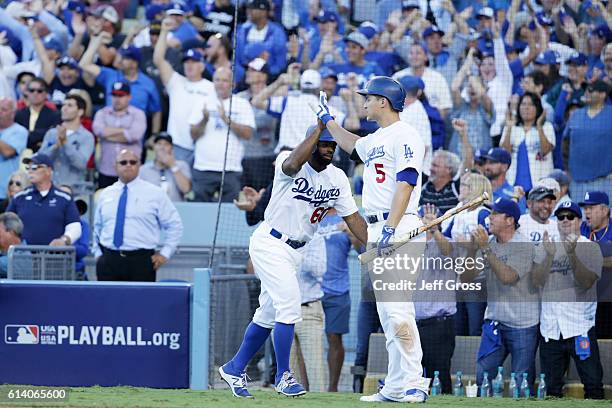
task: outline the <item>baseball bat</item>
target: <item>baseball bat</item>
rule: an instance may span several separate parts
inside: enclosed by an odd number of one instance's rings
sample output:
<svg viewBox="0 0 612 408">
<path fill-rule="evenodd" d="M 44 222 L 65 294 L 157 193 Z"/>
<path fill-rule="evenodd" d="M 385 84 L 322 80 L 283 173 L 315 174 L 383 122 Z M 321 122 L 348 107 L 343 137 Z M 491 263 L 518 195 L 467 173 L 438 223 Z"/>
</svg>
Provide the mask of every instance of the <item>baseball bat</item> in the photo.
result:
<svg viewBox="0 0 612 408">
<path fill-rule="evenodd" d="M 489 196 L 485 191 L 481 196 L 477 197 L 463 205 L 447 212 L 443 215 L 437 218 L 428 224 L 414 229 L 402 236 L 389 247 L 384 249 L 385 254 L 382 256 L 388 256 L 417 236 L 437 226 L 446 220 L 466 210 L 480 206 L 481 204 L 489 199 Z M 358 256 L 359 261 L 363 264 L 373 261 L 375 258 L 379 257 L 378 252 L 378 248 L 374 247 L 366 251 Z"/>
</svg>

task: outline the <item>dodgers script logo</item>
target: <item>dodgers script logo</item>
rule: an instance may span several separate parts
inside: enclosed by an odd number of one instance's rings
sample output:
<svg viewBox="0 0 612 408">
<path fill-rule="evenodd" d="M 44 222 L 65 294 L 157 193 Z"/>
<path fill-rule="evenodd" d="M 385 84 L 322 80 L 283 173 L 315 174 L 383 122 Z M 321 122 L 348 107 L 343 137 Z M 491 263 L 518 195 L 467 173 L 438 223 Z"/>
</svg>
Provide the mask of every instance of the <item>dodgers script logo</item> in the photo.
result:
<svg viewBox="0 0 612 408">
<path fill-rule="evenodd" d="M 299 178 L 294 181 L 295 187 L 293 187 L 291 191 L 298 194 L 292 197 L 295 199 L 302 200 L 317 206 L 327 203 L 331 200 L 340 196 L 340 189 L 336 188 L 323 189 L 323 186 L 320 185 L 316 192 L 314 187 L 311 187 L 307 179 L 303 178 Z"/>
<path fill-rule="evenodd" d="M 364 163 L 367 167 L 369 164 L 372 160 L 382 157 L 384 157 L 385 154 L 384 149 L 384 145 L 380 145 L 382 146 L 378 146 L 371 149 L 367 152 L 366 159 Z"/>
<path fill-rule="evenodd" d="M 8 324 L 10 325 L 5 325 L 5 343 L 8 344 L 30 344 L 30 345 L 39 343 L 39 326 L 35 325 L 12 325 Z"/>
</svg>

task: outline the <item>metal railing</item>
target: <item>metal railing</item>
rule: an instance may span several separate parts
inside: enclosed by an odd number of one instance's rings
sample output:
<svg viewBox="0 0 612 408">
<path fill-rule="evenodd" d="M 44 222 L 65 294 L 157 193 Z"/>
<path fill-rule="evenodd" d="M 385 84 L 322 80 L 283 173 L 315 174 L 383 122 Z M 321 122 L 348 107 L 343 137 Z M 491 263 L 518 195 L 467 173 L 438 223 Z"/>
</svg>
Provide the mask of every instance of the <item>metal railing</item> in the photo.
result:
<svg viewBox="0 0 612 408">
<path fill-rule="evenodd" d="M 75 261 L 75 248 L 68 246 L 59 247 L 55 246 L 29 245 L 16 245 L 9 248 L 7 256 L 8 258 L 8 264 L 7 279 L 14 279 L 41 280 L 76 280 Z"/>
</svg>

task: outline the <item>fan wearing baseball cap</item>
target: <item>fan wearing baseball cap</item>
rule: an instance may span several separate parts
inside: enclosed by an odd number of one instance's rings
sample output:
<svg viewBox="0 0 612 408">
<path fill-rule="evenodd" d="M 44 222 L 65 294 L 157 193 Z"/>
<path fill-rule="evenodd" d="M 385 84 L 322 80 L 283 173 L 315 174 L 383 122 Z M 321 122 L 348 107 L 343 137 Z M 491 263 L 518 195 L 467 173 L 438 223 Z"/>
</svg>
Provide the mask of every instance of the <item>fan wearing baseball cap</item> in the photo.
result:
<svg viewBox="0 0 612 408">
<path fill-rule="evenodd" d="M 161 187 L 173 202 L 183 201 L 183 196 L 190 191 L 192 186 L 191 179 L 191 170 L 188 164 L 181 160 L 176 160 L 173 149 L 173 141 L 172 136 L 165 132 L 154 135 L 154 144 L 153 149 L 155 153 L 155 158 L 140 167 L 139 177 L 144 180 Z"/>
<path fill-rule="evenodd" d="M 166 19 L 170 20 L 173 24 L 173 28 L 171 29 L 172 37 L 168 39 L 168 43 L 173 47 L 180 47 L 182 43 L 188 40 L 200 38 L 197 30 L 187 17 L 191 14 L 187 6 L 181 2 L 177 1 L 172 3 L 171 3 L 166 11 Z"/>
<path fill-rule="evenodd" d="M 611 89 L 604 80 L 597 80 L 587 85 L 585 94 L 586 106 L 574 111 L 567 123 L 563 135 L 563 151 L 568 153 L 569 160 L 565 167 L 572 180 L 570 187 L 573 197 L 584 197 L 587 192 L 595 190 L 605 192 L 609 196 L 612 192 L 612 143 L 610 143 L 610 123 L 612 123 L 612 106 L 605 102 Z"/>
<path fill-rule="evenodd" d="M 332 69 L 338 75 L 338 85 L 341 87 L 347 87 L 347 82 L 348 76 L 353 75 L 357 76 L 358 80 L 358 86 L 362 87 L 365 83 L 374 76 L 385 75 L 377 63 L 371 62 L 365 60 L 365 55 L 369 47 L 370 41 L 366 36 L 357 29 L 344 38 L 345 46 L 345 50 L 347 58 L 346 62 L 329 64 L 323 65 Z"/>
<path fill-rule="evenodd" d="M 22 238 L 30 245 L 40 245 L 63 246 L 70 245 L 81 237 L 81 227 L 77 208 L 71 196 L 58 189 L 52 182 L 53 170 L 53 160 L 45 154 L 39 153 L 31 157 L 23 159 L 32 186 L 14 195 L 7 208 L 7 212 L 11 212 L 17 214 L 24 224 Z"/>
<path fill-rule="evenodd" d="M 422 36 L 426 44 L 427 56 L 429 60 L 429 66 L 440 73 L 446 80 L 448 84 L 451 84 L 458 70 L 458 61 L 461 56 L 457 54 L 459 47 L 453 47 L 450 49 L 444 46 L 443 39 L 446 33 L 436 25 L 432 25 L 424 30 Z"/>
<path fill-rule="evenodd" d="M 252 99 L 251 103 L 254 108 L 264 110 L 280 120 L 279 139 L 275 149 L 275 153 L 279 152 L 282 147 L 294 148 L 301 143 L 309 127 L 316 123 L 309 104 L 317 105 L 319 101 L 319 93 L 322 81 L 320 71 L 309 69 L 300 74 L 300 64 L 290 64 L 286 72 L 280 76 Z M 295 90 L 286 96 L 273 96 L 281 86 L 295 85 L 296 79 L 299 83 L 299 91 Z M 332 108 L 334 115 L 340 123 L 346 118 L 343 113 Z M 356 113 L 352 120 L 359 121 Z M 349 113 L 355 112 L 349 109 Z"/>
<path fill-rule="evenodd" d="M 518 189 L 516 189 L 506 180 L 506 175 L 511 163 L 511 157 L 509 152 L 502 148 L 490 148 L 486 155 L 482 156 L 485 161 L 484 170 L 484 174 L 491 182 L 493 190 L 493 198 L 496 199 L 502 197 L 510 198 L 518 201 L 521 214 L 524 213 L 527 207 L 525 198 L 518 194 Z"/>
<path fill-rule="evenodd" d="M 203 56 L 199 51 L 191 49 L 186 51 L 183 55 L 183 67 L 184 75 L 179 74 L 165 58 L 168 48 L 167 39 L 168 33 L 173 29 L 173 22 L 165 18 L 162 22 L 159 37 L 154 49 L 153 62 L 159 70 L 161 79 L 169 96 L 169 110 L 167 128 L 168 133 L 173 136 L 174 152 L 177 159 L 185 161 L 191 166 L 193 165 L 194 151 L 194 144 L 190 134 L 190 130 L 188 120 L 193 110 L 201 110 L 208 99 L 216 97 L 212 82 L 202 77 L 205 69 Z"/>
<path fill-rule="evenodd" d="M 598 284 L 598 306 L 596 323 L 597 333 L 600 338 L 612 338 L 612 222 L 610 215 L 609 198 L 606 193 L 598 191 L 592 191 L 585 194 L 584 200 L 579 204 L 584 210 L 586 221 L 581 224 L 581 234 L 589 239 L 598 243 L 604 258 L 604 268 L 601 279 Z"/>
<path fill-rule="evenodd" d="M 131 101 L 132 105 L 148 114 L 151 119 L 152 124 L 151 128 L 152 132 L 158 132 L 161 127 L 161 107 L 160 96 L 153 80 L 139 69 L 142 56 L 139 48 L 133 45 L 120 48 L 118 52 L 120 57 L 119 68 L 117 69 L 100 66 L 94 63 L 94 58 L 104 45 L 106 35 L 101 35 L 92 38 L 86 51 L 83 55 L 79 63 L 80 68 L 89 75 L 85 75 L 84 79 L 88 86 L 94 86 L 96 82 L 104 87 L 106 98 L 106 106 L 112 106 L 112 88 L 116 82 L 125 82 L 129 84 L 132 97 Z"/>
<path fill-rule="evenodd" d="M 533 268 L 539 261 L 535 246 L 518 230 L 520 211 L 516 201 L 501 196 L 493 201 L 489 218 L 489 231 L 492 236 L 480 224 L 471 235 L 474 246 L 468 250 L 467 259 L 483 259 L 485 264 L 484 270 L 471 264 L 461 276 L 461 282 L 472 282 L 479 274 L 484 273 L 486 280 L 488 301 L 477 363 L 477 384 L 481 383 L 484 372 L 494 373 L 502 365 L 507 355 L 511 355 L 513 372 L 528 373 L 528 382 L 532 388 L 535 376 L 535 355 L 539 338 L 538 324 L 540 319 L 539 293 L 533 286 L 531 272 Z"/>
<path fill-rule="evenodd" d="M 131 151 L 139 157 L 142 151 L 142 142 L 146 129 L 146 115 L 141 109 L 131 105 L 131 89 L 129 83 L 119 81 L 112 85 L 111 92 L 112 106 L 108 106 L 100 110 L 95 114 L 93 122 L 93 132 L 99 138 L 101 149 L 100 161 L 98 165 L 98 187 L 103 188 L 113 184 L 118 180 L 115 163 L 117 152 L 126 149 Z"/>
<path fill-rule="evenodd" d="M 270 54 L 268 61 L 271 75 L 278 75 L 283 72 L 287 64 L 287 39 L 284 28 L 279 24 L 270 20 L 269 14 L 271 9 L 270 0 L 249 0 L 246 5 L 248 12 L 248 20 L 239 26 L 236 33 L 236 58 L 239 63 L 244 66 L 251 61 L 245 57 L 245 46 L 252 43 L 264 43 Z"/>
<path fill-rule="evenodd" d="M 83 28 L 78 27 L 75 37 L 76 43 L 86 49 L 88 41 L 94 38 L 87 35 L 88 28 L 94 32 L 99 32 L 104 39 L 100 46 L 99 63 L 103 66 L 112 67 L 118 51 L 126 37 L 121 32 L 120 26 L 122 18 L 114 7 L 106 2 L 99 2 L 87 8 L 88 14 L 82 16 L 83 21 L 87 15 L 87 21 L 83 23 Z"/>
<path fill-rule="evenodd" d="M 346 44 L 341 34 L 339 34 L 339 18 L 336 13 L 322 9 L 314 18 L 316 25 L 316 29 L 311 39 L 310 44 L 309 56 L 311 61 L 310 68 L 317 69 L 324 64 L 344 61 L 346 59 L 345 50 Z"/>
<path fill-rule="evenodd" d="M 542 242 L 545 233 L 551 238 L 557 236 L 557 225 L 556 221 L 551 219 L 552 212 L 555 207 L 556 197 L 553 190 L 542 186 L 536 186 L 529 192 L 527 201 L 528 209 L 528 213 L 522 215 L 519 220 L 521 233 L 532 242 Z"/>
<path fill-rule="evenodd" d="M 559 398 L 563 396 L 563 390 L 566 365 L 560 362 L 572 359 L 575 364 L 584 388 L 584 399 L 604 399 L 603 374 L 595 325 L 597 292 L 596 285 L 602 274 L 603 257 L 597 244 L 580 235 L 582 212 L 578 204 L 572 201 L 567 201 L 555 211 L 558 222 L 558 238 L 551 240 L 545 238 L 542 267 L 534 268 L 532 273 L 534 283 L 541 288 L 541 298 L 540 333 L 544 340 L 540 342 L 540 357 L 542 370 L 545 375 L 548 395 Z"/>
</svg>

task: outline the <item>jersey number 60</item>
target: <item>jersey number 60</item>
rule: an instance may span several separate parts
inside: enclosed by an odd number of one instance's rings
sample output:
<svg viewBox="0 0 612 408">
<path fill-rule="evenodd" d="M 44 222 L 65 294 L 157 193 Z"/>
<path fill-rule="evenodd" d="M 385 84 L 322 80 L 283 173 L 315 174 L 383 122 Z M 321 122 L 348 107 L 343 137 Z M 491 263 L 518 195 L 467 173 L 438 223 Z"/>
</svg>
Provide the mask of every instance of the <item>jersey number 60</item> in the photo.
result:
<svg viewBox="0 0 612 408">
<path fill-rule="evenodd" d="M 317 207 L 314 211 L 310 218 L 310 222 L 313 224 L 319 222 L 321 222 L 324 217 L 325 217 L 329 210 L 329 208 L 321 207 Z"/>
</svg>

